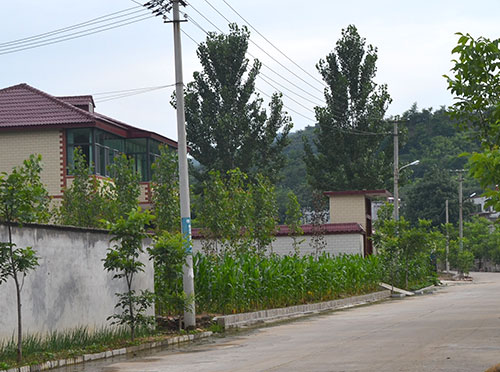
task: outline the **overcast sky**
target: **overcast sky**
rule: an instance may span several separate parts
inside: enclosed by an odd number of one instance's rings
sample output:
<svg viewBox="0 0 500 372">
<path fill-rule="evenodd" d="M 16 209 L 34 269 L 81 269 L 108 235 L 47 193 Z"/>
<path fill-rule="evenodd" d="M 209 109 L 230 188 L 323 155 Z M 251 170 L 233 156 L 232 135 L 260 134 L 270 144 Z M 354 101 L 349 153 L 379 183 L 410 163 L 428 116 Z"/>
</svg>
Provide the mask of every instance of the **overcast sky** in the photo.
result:
<svg viewBox="0 0 500 372">
<path fill-rule="evenodd" d="M 386 83 L 393 100 L 388 115 L 402 114 L 416 101 L 419 108 L 436 108 L 453 102 L 443 77 L 450 69 L 451 51 L 457 40 L 456 32 L 470 33 L 475 36 L 498 38 L 498 16 L 500 12 L 500 0 L 435 0 L 411 1 L 391 0 L 351 1 L 323 0 L 312 2 L 289 0 L 225 0 L 263 35 L 310 74 L 319 79 L 315 64 L 333 49 L 342 29 L 353 23 L 367 42 L 378 48 L 378 64 L 377 83 Z M 132 21 L 146 17 L 148 13 L 129 0 L 20 0 L 14 1 L 0 0 L 0 88 L 24 82 L 53 95 L 80 95 L 172 84 L 174 80 L 172 26 L 161 22 L 160 18 L 149 18 L 126 26 L 63 42 L 6 54 L 21 44 L 4 44 L 15 40 L 55 30 L 137 6 L 129 11 L 115 14 L 122 17 L 87 26 L 91 28 L 128 19 Z M 250 53 L 264 63 L 262 73 L 283 85 L 284 100 L 297 130 L 314 123 L 313 102 L 322 102 L 321 84 L 295 66 L 251 29 L 253 41 L 282 64 L 275 62 L 254 44 L 250 44 Z M 176 140 L 175 112 L 169 103 L 173 88 L 167 88 L 125 98 L 97 103 L 96 111 L 136 126 L 152 130 Z M 228 30 L 227 23 L 209 4 L 231 21 L 240 24 L 245 24 L 222 0 L 191 0 L 191 6 L 182 9 L 206 31 L 217 31 L 198 11 L 224 31 Z M 190 82 L 193 71 L 199 70 L 195 43 L 183 34 L 184 82 Z M 193 21 L 181 23 L 183 30 L 198 43 L 204 41 L 205 35 Z M 257 87 L 267 95 L 276 90 L 261 79 Z M 29 40 L 31 48 L 44 39 Z M 298 87 L 292 86 L 282 78 L 289 80 Z M 83 29 L 73 29 L 69 33 L 79 32 Z M 291 74 L 285 68 L 292 70 L 297 76 Z M 96 100 L 105 96 L 95 95 Z M 62 36 L 55 33 L 52 38 Z"/>
</svg>

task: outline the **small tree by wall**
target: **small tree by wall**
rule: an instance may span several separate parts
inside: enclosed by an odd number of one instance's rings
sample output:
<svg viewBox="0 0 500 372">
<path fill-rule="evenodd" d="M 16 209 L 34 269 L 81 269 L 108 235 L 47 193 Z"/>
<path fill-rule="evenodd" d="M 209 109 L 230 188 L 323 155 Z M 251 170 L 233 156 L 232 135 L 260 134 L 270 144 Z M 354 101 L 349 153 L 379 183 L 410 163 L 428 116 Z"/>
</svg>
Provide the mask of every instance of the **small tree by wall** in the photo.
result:
<svg viewBox="0 0 500 372">
<path fill-rule="evenodd" d="M 116 243 L 111 249 L 110 247 L 104 260 L 104 269 L 115 273 L 112 279 L 125 279 L 127 287 L 127 292 L 116 294 L 119 300 L 116 307 L 123 309 L 121 312 L 113 315 L 107 319 L 115 319 L 111 324 L 128 325 L 131 331 L 131 339 L 134 340 L 137 327 L 150 325 L 152 319 L 143 314 L 151 306 L 153 299 L 153 294 L 146 290 L 142 290 L 138 295 L 133 288 L 133 283 L 135 275 L 144 271 L 144 264 L 139 260 L 139 256 L 143 251 L 142 241 L 149 236 L 146 229 L 148 224 L 152 221 L 153 217 L 148 211 L 143 212 L 138 208 L 128 212 L 126 219 L 121 217 L 114 223 L 107 223 L 107 226 L 113 236 L 111 241 Z"/>
<path fill-rule="evenodd" d="M 18 248 L 12 238 L 12 225 L 33 222 L 46 222 L 48 218 L 48 206 L 49 200 L 47 192 L 40 180 L 41 164 L 41 156 L 31 155 L 29 159 L 24 161 L 23 165 L 14 169 L 9 175 L 3 171 L 0 175 L 0 221 L 5 222 L 8 230 L 8 241 L 0 243 L 0 284 L 11 278 L 15 282 L 18 321 L 17 346 L 17 359 L 20 363 L 22 359 L 22 324 L 21 297 L 22 283 L 26 275 L 38 265 L 38 258 L 34 250 L 30 247 Z"/>
</svg>

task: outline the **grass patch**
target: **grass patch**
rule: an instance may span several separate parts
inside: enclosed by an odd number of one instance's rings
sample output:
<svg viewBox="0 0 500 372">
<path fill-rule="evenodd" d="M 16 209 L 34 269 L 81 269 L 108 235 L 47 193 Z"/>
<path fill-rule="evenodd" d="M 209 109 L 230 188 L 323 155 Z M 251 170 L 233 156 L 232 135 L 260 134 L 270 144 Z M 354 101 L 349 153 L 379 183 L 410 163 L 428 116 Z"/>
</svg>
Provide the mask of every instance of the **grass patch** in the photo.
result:
<svg viewBox="0 0 500 372">
<path fill-rule="evenodd" d="M 165 338 L 166 334 L 164 334 L 144 328 L 137 330 L 136 339 L 133 343 L 130 340 L 130 331 L 125 328 L 102 328 L 92 331 L 85 327 L 80 327 L 75 329 L 63 332 L 54 331 L 45 335 L 37 334 L 25 335 L 23 338 L 23 362 L 19 366 L 16 361 L 17 349 L 17 344 L 14 338 L 6 341 L 0 341 L 0 370 L 25 365 L 39 364 L 50 360 L 54 360 L 70 358 L 80 356 L 84 354 L 95 353 L 139 344 Z"/>
</svg>

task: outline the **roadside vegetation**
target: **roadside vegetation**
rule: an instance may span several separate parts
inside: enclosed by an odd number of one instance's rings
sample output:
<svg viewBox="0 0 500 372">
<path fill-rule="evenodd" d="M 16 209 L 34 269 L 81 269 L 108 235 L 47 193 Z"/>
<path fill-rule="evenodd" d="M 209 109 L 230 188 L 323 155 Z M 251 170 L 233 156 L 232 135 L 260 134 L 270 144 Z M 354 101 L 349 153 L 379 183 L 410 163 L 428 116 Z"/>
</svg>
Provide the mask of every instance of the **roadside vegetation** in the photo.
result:
<svg viewBox="0 0 500 372">
<path fill-rule="evenodd" d="M 363 258 L 356 255 L 345 255 L 334 258 L 325 252 L 316 258 L 312 256 L 279 256 L 274 254 L 263 256 L 249 252 L 235 256 L 227 253 L 220 255 L 208 255 L 198 254 L 194 256 L 198 311 L 219 314 L 228 314 L 261 310 L 331 300 L 376 291 L 382 276 L 382 267 L 378 258 L 374 256 Z"/>
</svg>

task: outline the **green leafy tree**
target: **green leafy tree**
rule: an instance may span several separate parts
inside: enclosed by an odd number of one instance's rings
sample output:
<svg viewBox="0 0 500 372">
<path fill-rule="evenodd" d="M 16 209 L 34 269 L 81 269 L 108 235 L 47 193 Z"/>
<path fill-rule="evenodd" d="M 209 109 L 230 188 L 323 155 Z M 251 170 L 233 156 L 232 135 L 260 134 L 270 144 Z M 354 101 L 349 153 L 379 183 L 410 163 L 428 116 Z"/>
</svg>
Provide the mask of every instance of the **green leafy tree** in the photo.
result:
<svg viewBox="0 0 500 372">
<path fill-rule="evenodd" d="M 398 221 L 393 220 L 391 214 L 393 209 L 393 205 L 386 204 L 379 212 L 378 218 L 375 224 L 375 233 L 373 237 L 374 244 L 381 257 L 386 273 L 386 277 L 390 282 L 392 286 L 403 287 L 407 289 L 424 286 L 432 283 L 436 281 L 435 268 L 431 260 L 432 255 L 436 254 L 437 247 L 441 245 L 444 238 L 438 230 L 432 230 L 430 221 L 420 220 L 418 225 L 414 227 L 410 226 L 409 222 L 402 218 Z"/>
<path fill-rule="evenodd" d="M 407 187 L 404 194 L 402 211 L 406 219 L 414 226 L 418 225 L 418 221 L 421 219 L 431 220 L 433 226 L 437 227 L 444 223 L 446 218 L 445 209 L 446 200 L 449 200 L 449 210 L 450 222 L 457 223 L 459 211 L 458 204 L 458 183 L 449 170 L 443 170 L 435 168 L 426 174 Z M 464 204 L 465 217 L 471 211 L 472 207 L 470 202 Z"/>
<path fill-rule="evenodd" d="M 113 319 L 112 324 L 126 325 L 130 326 L 132 342 L 134 339 L 137 328 L 141 326 L 146 326 L 151 323 L 152 319 L 144 314 L 151 305 L 153 298 L 153 294 L 147 290 L 143 290 L 138 294 L 133 287 L 134 278 L 139 273 L 144 271 L 144 264 L 139 259 L 140 254 L 143 253 L 143 239 L 148 238 L 147 227 L 151 222 L 154 217 L 147 211 L 143 212 L 138 208 L 130 211 L 125 218 L 120 216 L 115 223 L 106 222 L 107 227 L 113 236 L 111 242 L 117 243 L 108 249 L 104 262 L 104 267 L 107 271 L 114 272 L 113 279 L 125 279 L 127 288 L 127 291 L 123 293 L 117 293 L 118 299 L 117 308 L 121 308 L 122 312 L 112 315 L 107 319 Z"/>
<path fill-rule="evenodd" d="M 75 148 L 74 153 L 74 164 L 70 172 L 74 177 L 70 186 L 64 190 L 62 202 L 58 212 L 58 222 L 63 225 L 79 226 L 84 227 L 98 227 L 102 226 L 101 219 L 113 220 L 111 204 L 112 194 L 107 181 L 101 181 L 92 175 L 92 168 L 88 164 L 84 154 L 80 148 Z"/>
<path fill-rule="evenodd" d="M 183 268 L 187 255 L 184 243 L 183 235 L 180 233 L 163 232 L 155 238 L 153 247 L 148 248 L 148 252 L 153 260 L 155 269 L 155 288 L 156 302 L 159 314 L 164 315 L 177 315 L 179 318 L 179 330 L 182 325 L 182 316 L 192 303 L 192 299 L 188 299 L 183 289 Z"/>
<path fill-rule="evenodd" d="M 252 207 L 253 215 L 250 222 L 252 236 L 255 248 L 259 254 L 263 254 L 275 239 L 275 234 L 277 222 L 277 206 L 275 188 L 262 174 L 257 174 L 254 181 L 247 186 L 252 199 Z"/>
<path fill-rule="evenodd" d="M 218 170 L 224 177 L 227 171 L 238 168 L 243 172 L 251 175 L 262 173 L 275 180 L 284 164 L 283 149 L 288 143 L 287 136 L 292 126 L 291 119 L 283 110 L 283 105 L 280 94 L 274 94 L 269 105 L 269 112 L 262 108 L 263 101 L 255 91 L 255 82 L 262 64 L 256 59 L 251 66 L 246 56 L 250 34 L 246 27 L 239 28 L 236 24 L 231 24 L 229 34 L 209 33 L 205 42 L 198 47 L 197 53 L 203 70 L 193 74 L 194 81 L 188 84 L 185 93 L 186 121 L 187 137 L 191 155 L 201 164 L 201 168 L 197 169 L 197 178 L 203 181 L 209 170 Z"/>
<path fill-rule="evenodd" d="M 113 162 L 109 167 L 110 174 L 112 178 L 112 182 L 109 184 L 110 188 L 110 193 L 112 197 L 113 220 L 124 217 L 132 210 L 138 207 L 140 192 L 140 175 L 135 171 L 134 160 L 135 159 L 127 157 L 124 153 L 113 158 Z"/>
<path fill-rule="evenodd" d="M 152 201 L 154 213 L 156 217 L 156 226 L 159 231 L 167 231 L 172 232 L 180 230 L 180 214 L 179 191 L 178 168 L 177 153 L 165 146 L 160 146 L 160 157 L 152 164 Z"/>
<path fill-rule="evenodd" d="M 315 129 L 316 138 L 312 142 L 317 151 L 313 152 L 313 146 L 306 140 L 304 144 L 305 158 L 309 183 L 317 190 L 371 189 L 382 188 L 390 181 L 392 173 L 392 136 L 385 135 L 392 128 L 382 119 L 391 100 L 385 85 L 377 85 L 373 80 L 376 73 L 377 49 L 370 45 L 366 46 L 366 40 L 359 35 L 355 25 L 350 25 L 342 31 L 342 37 L 337 42 L 335 49 L 317 64 L 317 68 L 326 84 L 325 95 L 326 106 L 315 108 L 318 123 Z M 380 135 L 366 135 L 366 132 L 375 133 Z"/>
<path fill-rule="evenodd" d="M 17 361 L 22 362 L 22 328 L 21 293 L 24 277 L 38 266 L 38 257 L 32 247 L 17 247 L 13 240 L 12 231 L 12 226 L 32 222 L 45 222 L 49 219 L 48 210 L 49 201 L 48 194 L 40 179 L 41 168 L 41 156 L 31 155 L 29 159 L 24 161 L 23 165 L 13 169 L 9 175 L 5 172 L 0 173 L 0 221 L 6 224 L 8 235 L 8 241 L 0 243 L 0 284 L 11 278 L 15 282 L 17 311 Z"/>
<path fill-rule="evenodd" d="M 287 195 L 288 199 L 286 213 L 286 217 L 285 222 L 289 229 L 289 234 L 292 239 L 292 245 L 294 253 L 297 255 L 300 253 L 300 246 L 304 241 L 304 239 L 299 239 L 304 233 L 301 227 L 302 213 L 301 208 L 296 195 L 291 191 Z"/>
<path fill-rule="evenodd" d="M 456 101 L 450 109 L 451 115 L 460 125 L 464 129 L 474 134 L 481 144 L 482 152 L 472 152 L 469 160 L 470 174 L 479 181 L 481 186 L 485 191 L 484 195 L 489 198 L 488 205 L 492 205 L 496 210 L 500 210 L 500 192 L 498 188 L 500 177 L 500 96 L 500 78 L 498 71 L 500 64 L 500 51 L 499 47 L 500 39 L 491 40 L 483 37 L 474 38 L 469 34 L 458 33 L 459 39 L 457 45 L 451 52 L 457 56 L 453 61 L 452 76 L 446 76 L 448 83 L 448 88 L 455 96 Z"/>
<path fill-rule="evenodd" d="M 206 239 L 203 244 L 205 252 L 217 254 L 225 252 L 236 253 L 252 250 L 262 254 L 273 240 L 277 219 L 277 206 L 274 188 L 266 178 L 257 174 L 254 181 L 249 180 L 247 175 L 238 169 L 227 171 L 226 177 L 222 178 L 218 171 L 210 171 L 210 178 L 203 182 L 203 192 L 199 201 L 198 220 L 203 229 Z"/>
</svg>

